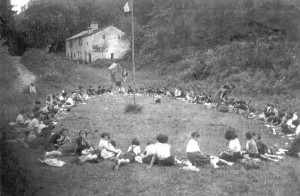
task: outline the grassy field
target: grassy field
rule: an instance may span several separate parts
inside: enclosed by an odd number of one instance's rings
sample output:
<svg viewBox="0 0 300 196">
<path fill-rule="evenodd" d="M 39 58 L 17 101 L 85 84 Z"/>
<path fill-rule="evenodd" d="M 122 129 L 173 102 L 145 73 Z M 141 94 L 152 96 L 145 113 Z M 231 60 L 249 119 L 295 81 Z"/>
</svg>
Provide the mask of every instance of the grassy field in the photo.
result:
<svg viewBox="0 0 300 196">
<path fill-rule="evenodd" d="M 288 157 L 279 163 L 262 163 L 261 168 L 257 170 L 245 170 L 238 164 L 230 168 L 214 169 L 208 166 L 200 169 L 199 173 L 181 170 L 178 165 L 170 168 L 155 166 L 151 169 L 147 169 L 145 164 L 136 163 L 122 167 L 118 172 L 112 171 L 113 162 L 105 161 L 95 164 L 86 162 L 83 166 L 68 164 L 62 168 L 56 168 L 38 164 L 36 160 L 42 153 L 33 150 L 30 160 L 26 161 L 30 166 L 34 184 L 40 189 L 36 191 L 37 195 L 299 195 L 300 191 L 299 181 L 300 173 L 299 164 L 300 160 Z M 285 140 L 278 136 L 273 136 L 270 131 L 258 122 L 244 118 L 235 114 L 226 114 L 214 111 L 203 106 L 164 98 L 161 104 L 154 104 L 153 97 L 139 96 L 136 101 L 144 106 L 143 113 L 138 115 L 124 114 L 124 107 L 126 103 L 132 102 L 132 97 L 124 95 L 107 95 L 92 98 L 86 105 L 81 105 L 73 109 L 65 118 L 61 120 L 56 128 L 58 130 L 63 127 L 68 128 L 72 137 L 76 137 L 79 129 L 89 129 L 88 137 L 96 146 L 99 141 L 101 132 L 107 131 L 111 133 L 112 137 L 117 143 L 117 147 L 125 151 L 128 147 L 133 137 L 137 137 L 140 141 L 143 148 L 149 138 L 154 139 L 158 133 L 164 133 L 169 135 L 169 142 L 176 157 L 181 158 L 185 156 L 185 149 L 192 131 L 199 131 L 201 135 L 200 148 L 208 154 L 218 155 L 223 150 L 227 149 L 227 143 L 223 136 L 228 126 L 232 126 L 238 130 L 238 136 L 243 146 L 246 142 L 244 134 L 248 131 L 260 131 L 267 143 L 276 144 L 280 147 L 284 147 Z M 73 157 L 65 157 L 61 159 L 67 162 Z"/>
<path fill-rule="evenodd" d="M 71 156 L 61 158 L 69 164 L 61 168 L 52 167 L 40 164 L 37 160 L 43 153 L 39 150 L 28 150 L 16 145 L 12 149 L 21 167 L 26 168 L 27 180 L 24 189 L 16 189 L 15 192 L 24 195 L 170 195 L 300 195 L 300 189 L 300 160 L 288 157 L 278 163 L 262 163 L 261 168 L 257 170 L 245 170 L 242 166 L 237 164 L 230 168 L 226 167 L 216 170 L 208 166 L 201 168 L 199 173 L 181 170 L 178 165 L 170 168 L 155 166 L 151 169 L 147 169 L 145 164 L 136 163 L 122 167 L 118 172 L 111 171 L 114 163 L 109 161 L 103 161 L 97 164 L 87 163 L 82 166 L 70 164 Z M 256 121 L 244 118 L 235 114 L 217 112 L 200 105 L 164 98 L 161 104 L 154 104 L 153 97 L 137 96 L 137 102 L 143 106 L 143 114 L 124 114 L 124 108 L 127 103 L 132 103 L 132 97 L 127 95 L 104 95 L 88 100 L 86 105 L 81 105 L 75 108 L 63 118 L 59 120 L 56 131 L 63 127 L 69 129 L 72 139 L 77 136 L 80 129 L 89 129 L 88 137 L 94 145 L 98 144 L 102 132 L 107 131 L 111 133 L 112 139 L 116 140 L 118 148 L 126 151 L 132 139 L 136 136 L 140 141 L 143 149 L 147 140 L 152 139 L 159 133 L 169 134 L 169 143 L 172 147 L 173 154 L 179 159 L 185 156 L 185 148 L 192 132 L 199 131 L 201 135 L 200 148 L 208 154 L 218 155 L 222 150 L 226 150 L 228 145 L 224 137 L 226 129 L 230 126 L 236 128 L 242 145 L 246 143 L 245 134 L 248 130 L 260 132 L 267 143 L 276 144 L 280 147 L 285 147 L 286 140 L 279 136 L 275 136 L 263 125 Z M 43 80 L 38 80 L 36 89 L 42 93 L 37 97 L 43 101 L 48 93 L 56 93 L 64 89 L 69 92 L 81 84 L 86 88 L 91 85 L 95 88 L 100 85 L 110 85 L 108 69 L 95 68 L 85 65 L 79 66 L 75 65 L 69 82 L 52 85 L 53 83 Z M 137 86 L 162 86 L 167 78 L 160 76 L 154 71 L 137 71 Z M 262 97 L 252 98 L 255 108 L 262 108 L 266 100 Z M 233 95 L 239 98 L 244 97 L 240 95 Z M 249 97 L 244 96 L 245 101 Z M 31 108 L 31 104 L 25 107 Z"/>
</svg>

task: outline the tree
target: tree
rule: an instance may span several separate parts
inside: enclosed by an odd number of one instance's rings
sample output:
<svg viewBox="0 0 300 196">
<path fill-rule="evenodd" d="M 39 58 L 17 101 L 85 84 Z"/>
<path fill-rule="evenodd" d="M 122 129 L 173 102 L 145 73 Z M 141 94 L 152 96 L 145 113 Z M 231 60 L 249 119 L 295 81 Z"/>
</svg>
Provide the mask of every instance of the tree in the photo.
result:
<svg viewBox="0 0 300 196">
<path fill-rule="evenodd" d="M 107 40 L 104 41 L 100 43 L 102 44 L 97 45 L 93 45 L 92 47 L 94 52 L 98 52 L 102 54 L 102 60 L 103 58 L 103 54 L 108 51 L 109 44 Z"/>
</svg>

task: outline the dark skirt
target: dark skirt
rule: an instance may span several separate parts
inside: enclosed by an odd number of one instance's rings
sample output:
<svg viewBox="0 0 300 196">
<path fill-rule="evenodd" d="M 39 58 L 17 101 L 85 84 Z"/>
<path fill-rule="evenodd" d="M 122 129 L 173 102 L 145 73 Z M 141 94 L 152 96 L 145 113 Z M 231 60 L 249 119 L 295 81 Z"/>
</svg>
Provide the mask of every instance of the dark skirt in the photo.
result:
<svg viewBox="0 0 300 196">
<path fill-rule="evenodd" d="M 239 159 L 243 159 L 243 157 L 240 152 L 235 152 L 232 154 L 227 152 L 223 152 L 220 156 L 220 158 L 225 160 L 226 161 L 231 162 L 235 162 Z"/>
<path fill-rule="evenodd" d="M 171 156 L 167 158 L 162 160 L 158 160 L 159 165 L 166 166 L 171 166 L 175 165 L 175 160 L 174 156 L 171 155 Z"/>
<path fill-rule="evenodd" d="M 147 155 L 149 156 L 145 157 L 142 159 L 143 163 L 150 164 L 152 159 L 153 155 Z M 152 164 L 158 164 L 158 159 L 155 159 L 154 163 Z"/>
<path fill-rule="evenodd" d="M 188 152 L 187 154 L 187 158 L 193 165 L 198 166 L 202 166 L 210 163 L 210 159 L 211 160 L 209 156 L 208 155 L 204 155 L 199 152 Z"/>
<path fill-rule="evenodd" d="M 127 152 L 123 154 L 120 158 L 122 159 L 126 159 L 130 160 L 130 163 L 134 162 L 136 154 L 135 156 L 135 154 L 130 152 Z"/>
</svg>

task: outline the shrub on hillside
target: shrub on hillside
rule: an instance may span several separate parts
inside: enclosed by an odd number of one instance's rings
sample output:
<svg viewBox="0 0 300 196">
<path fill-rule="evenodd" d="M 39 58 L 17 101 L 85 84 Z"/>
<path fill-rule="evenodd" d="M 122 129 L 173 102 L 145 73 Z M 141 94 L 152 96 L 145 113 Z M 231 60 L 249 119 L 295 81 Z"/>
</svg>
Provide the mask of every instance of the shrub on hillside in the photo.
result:
<svg viewBox="0 0 300 196">
<path fill-rule="evenodd" d="M 36 49 L 31 49 L 26 52 L 25 53 L 22 58 L 22 62 L 28 69 L 29 70 L 40 77 L 45 79 L 48 81 L 52 81 L 58 83 L 65 81 L 70 81 L 70 78 L 75 77 L 76 77 L 76 73 L 77 67 L 76 63 L 73 62 L 69 60 L 62 56 L 58 56 L 54 54 L 50 54 L 42 50 Z"/>
<path fill-rule="evenodd" d="M 19 75 L 17 73 L 17 72 L 12 65 L 12 61 L 11 61 L 9 53 L 7 47 L 3 46 L 3 44 L 1 41 L 0 43 L 0 82 L 1 92 L 7 92 L 8 89 L 9 91 L 10 85 L 14 82 L 15 76 Z M 5 89 L 2 89 L 3 88 Z"/>
<path fill-rule="evenodd" d="M 138 114 L 142 112 L 142 107 L 141 105 L 129 103 L 129 104 L 126 105 L 124 109 L 125 111 L 123 112 L 128 113 Z"/>
</svg>

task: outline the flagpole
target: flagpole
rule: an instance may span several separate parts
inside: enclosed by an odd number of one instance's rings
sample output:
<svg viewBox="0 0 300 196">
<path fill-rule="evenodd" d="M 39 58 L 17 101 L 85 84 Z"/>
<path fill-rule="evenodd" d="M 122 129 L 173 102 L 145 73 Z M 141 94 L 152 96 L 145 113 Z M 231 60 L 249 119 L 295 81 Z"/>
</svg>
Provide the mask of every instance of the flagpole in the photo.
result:
<svg viewBox="0 0 300 196">
<path fill-rule="evenodd" d="M 131 15 L 132 31 L 132 64 L 133 68 L 132 66 L 133 72 L 133 93 L 134 105 L 136 105 L 135 94 L 135 88 L 136 90 L 135 85 L 135 63 L 134 48 L 134 28 L 133 13 L 133 0 L 131 0 L 132 6 Z"/>
</svg>

